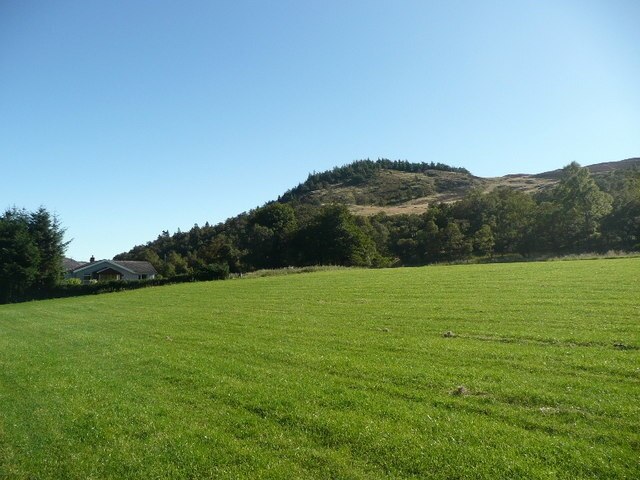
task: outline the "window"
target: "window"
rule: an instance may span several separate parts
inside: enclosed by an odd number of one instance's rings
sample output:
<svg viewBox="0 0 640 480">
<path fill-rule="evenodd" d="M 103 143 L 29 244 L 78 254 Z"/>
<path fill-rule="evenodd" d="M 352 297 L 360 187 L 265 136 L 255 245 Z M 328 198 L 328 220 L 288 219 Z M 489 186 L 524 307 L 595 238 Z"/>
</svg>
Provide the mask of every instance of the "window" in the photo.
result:
<svg viewBox="0 0 640 480">
<path fill-rule="evenodd" d="M 91 279 L 91 274 L 84 274 L 83 276 L 83 280 L 86 281 L 92 280 Z"/>
<path fill-rule="evenodd" d="M 138 275 L 138 280 L 142 280 L 147 279 L 147 274 L 142 274 Z"/>
</svg>

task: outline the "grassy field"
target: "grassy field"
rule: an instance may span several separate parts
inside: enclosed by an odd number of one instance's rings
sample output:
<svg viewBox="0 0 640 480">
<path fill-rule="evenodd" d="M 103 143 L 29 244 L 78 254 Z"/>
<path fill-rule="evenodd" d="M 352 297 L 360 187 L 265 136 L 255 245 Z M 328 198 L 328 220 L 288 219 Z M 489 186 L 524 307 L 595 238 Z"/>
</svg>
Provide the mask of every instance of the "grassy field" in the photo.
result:
<svg viewBox="0 0 640 480">
<path fill-rule="evenodd" d="M 344 270 L 160 287 L 105 295 L 0 306 L 0 478 L 467 478 L 640 478 L 640 258 L 610 260 L 432 267 L 382 270 Z"/>
</svg>

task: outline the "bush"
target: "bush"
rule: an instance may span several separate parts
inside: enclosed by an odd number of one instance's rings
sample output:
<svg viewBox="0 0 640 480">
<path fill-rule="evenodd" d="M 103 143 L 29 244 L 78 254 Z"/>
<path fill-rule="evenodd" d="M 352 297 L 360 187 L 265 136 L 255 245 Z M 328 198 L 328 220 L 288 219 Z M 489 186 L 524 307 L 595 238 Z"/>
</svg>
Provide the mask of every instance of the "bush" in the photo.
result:
<svg viewBox="0 0 640 480">
<path fill-rule="evenodd" d="M 225 279 L 229 278 L 229 268 L 228 264 L 224 263 L 225 264 L 211 264 L 201 268 L 196 272 L 194 274 L 194 279 L 200 281 Z"/>
</svg>

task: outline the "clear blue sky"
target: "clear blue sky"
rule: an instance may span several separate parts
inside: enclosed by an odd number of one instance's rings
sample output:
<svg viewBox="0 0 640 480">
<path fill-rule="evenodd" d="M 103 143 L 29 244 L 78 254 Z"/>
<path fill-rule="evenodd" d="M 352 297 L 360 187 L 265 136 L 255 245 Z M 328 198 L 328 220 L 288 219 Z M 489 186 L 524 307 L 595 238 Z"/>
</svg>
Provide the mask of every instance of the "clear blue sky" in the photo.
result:
<svg viewBox="0 0 640 480">
<path fill-rule="evenodd" d="M 58 214 L 73 241 L 67 253 L 76 259 L 105 258 L 155 238 L 162 230 L 188 229 L 195 223 L 216 223 L 272 199 L 306 178 L 307 174 L 368 157 L 442 162 L 467 168 L 480 177 L 555 169 L 575 160 L 584 165 L 640 156 L 640 6 L 639 0 L 365 1 L 182 1 L 0 0 L 0 209 L 14 205 L 32 210 L 42 205 Z"/>
</svg>

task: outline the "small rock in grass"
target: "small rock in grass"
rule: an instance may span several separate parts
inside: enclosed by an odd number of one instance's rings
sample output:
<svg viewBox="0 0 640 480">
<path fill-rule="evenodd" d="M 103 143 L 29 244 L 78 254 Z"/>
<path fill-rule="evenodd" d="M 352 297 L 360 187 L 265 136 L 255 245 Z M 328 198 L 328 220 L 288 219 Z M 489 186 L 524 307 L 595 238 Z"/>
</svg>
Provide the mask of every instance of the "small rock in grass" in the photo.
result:
<svg viewBox="0 0 640 480">
<path fill-rule="evenodd" d="M 386 327 L 382 327 L 384 328 L 381 328 L 381 331 L 385 332 L 389 332 L 390 330 L 390 329 Z"/>
<path fill-rule="evenodd" d="M 456 334 L 454 332 L 450 331 L 445 331 L 442 336 L 446 338 L 451 338 L 456 337 Z"/>
<path fill-rule="evenodd" d="M 470 391 L 464 386 L 462 385 L 457 387 L 450 393 L 453 395 L 458 396 L 462 396 L 469 395 L 470 393 Z"/>
</svg>

